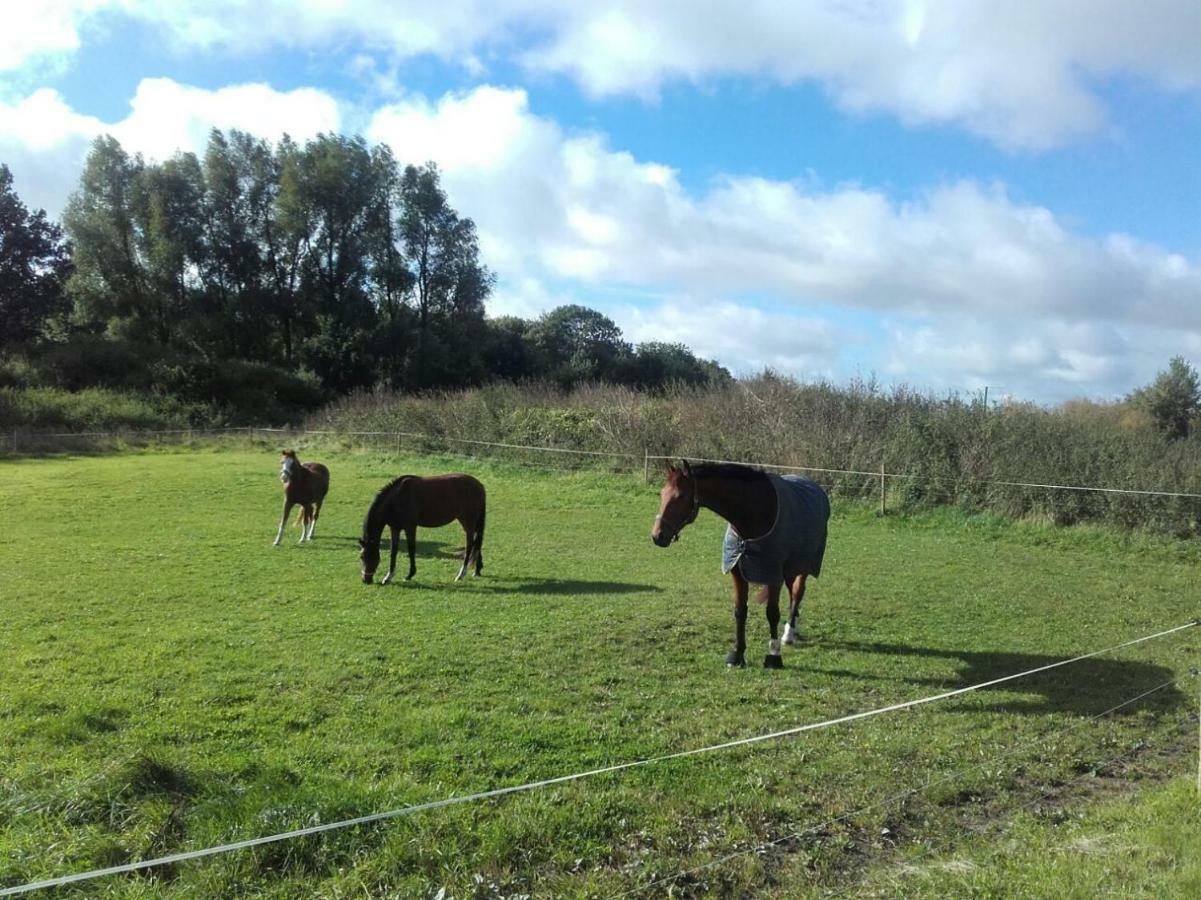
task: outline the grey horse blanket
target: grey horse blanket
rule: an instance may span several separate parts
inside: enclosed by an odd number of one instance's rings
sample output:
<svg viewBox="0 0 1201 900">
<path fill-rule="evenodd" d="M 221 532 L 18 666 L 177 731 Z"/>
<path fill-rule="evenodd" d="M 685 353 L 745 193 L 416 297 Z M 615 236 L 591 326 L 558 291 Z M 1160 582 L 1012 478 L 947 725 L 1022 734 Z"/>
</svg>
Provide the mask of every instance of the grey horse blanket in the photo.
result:
<svg viewBox="0 0 1201 900">
<path fill-rule="evenodd" d="M 768 584 L 781 581 L 786 567 L 794 567 L 813 576 L 819 576 L 825 551 L 830 508 L 827 494 L 816 482 L 799 476 L 767 474 L 776 492 L 778 505 L 776 522 L 764 537 L 745 541 L 731 525 L 727 527 L 723 544 L 722 572 L 727 575 L 736 565 L 746 581 L 758 584 Z"/>
</svg>

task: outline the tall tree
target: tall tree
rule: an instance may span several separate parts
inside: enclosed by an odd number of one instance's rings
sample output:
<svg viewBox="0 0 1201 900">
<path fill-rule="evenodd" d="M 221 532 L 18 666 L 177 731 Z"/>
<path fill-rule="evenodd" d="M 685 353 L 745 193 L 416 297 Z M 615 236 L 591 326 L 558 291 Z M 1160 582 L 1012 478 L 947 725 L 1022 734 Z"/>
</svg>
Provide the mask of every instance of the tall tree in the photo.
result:
<svg viewBox="0 0 1201 900">
<path fill-rule="evenodd" d="M 631 348 L 622 338 L 621 331 L 613 321 L 601 313 L 583 306 L 573 304 L 561 306 L 542 315 L 530 329 L 529 338 L 538 355 L 541 368 L 563 383 L 568 384 L 592 380 L 619 380 L 619 364 L 631 354 Z"/>
<path fill-rule="evenodd" d="M 143 203 L 140 178 L 144 165 L 140 157 L 129 158 L 116 139 L 106 135 L 96 138 L 88 155 L 77 191 L 69 199 L 62 221 L 74 248 L 74 270 L 67 285 L 82 318 L 87 322 L 133 332 L 139 337 L 167 342 L 171 323 L 166 319 L 165 310 L 158 308 L 147 281 L 144 239 L 139 227 L 138 207 Z"/>
<path fill-rule="evenodd" d="M 0 164 L 0 346 L 24 345 L 38 338 L 49 321 L 64 314 L 68 306 L 63 286 L 70 269 L 68 251 L 61 228 L 48 220 L 43 209 L 29 212 L 14 190 L 12 175 L 7 166 Z"/>
<path fill-rule="evenodd" d="M 400 194 L 401 206 L 398 224 L 403 247 L 412 277 L 412 293 L 416 310 L 418 334 L 416 368 L 416 382 L 422 385 L 429 384 L 432 375 L 431 348 L 437 325 L 458 329 L 458 348 L 463 345 L 465 326 L 472 325 L 482 328 L 484 302 L 494 283 L 494 276 L 480 261 L 475 224 L 470 218 L 461 218 L 449 204 L 440 183 L 440 172 L 433 162 L 420 167 L 407 166 L 401 179 Z M 453 352 L 457 345 L 443 343 L 444 352 Z"/>
<path fill-rule="evenodd" d="M 1196 370 L 1181 356 L 1171 358 L 1167 369 L 1159 373 L 1153 383 L 1136 391 L 1130 397 L 1131 401 L 1144 407 L 1152 417 L 1158 428 L 1172 438 L 1183 438 L 1188 436 L 1191 419 L 1201 411 L 1201 381 Z"/>
</svg>

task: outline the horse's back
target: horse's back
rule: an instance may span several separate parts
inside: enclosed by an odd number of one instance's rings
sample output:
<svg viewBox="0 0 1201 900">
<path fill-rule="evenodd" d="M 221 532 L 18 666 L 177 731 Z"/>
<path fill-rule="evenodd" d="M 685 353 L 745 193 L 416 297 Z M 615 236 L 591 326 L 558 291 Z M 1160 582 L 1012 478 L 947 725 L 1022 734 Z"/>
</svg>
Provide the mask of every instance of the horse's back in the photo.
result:
<svg viewBox="0 0 1201 900">
<path fill-rule="evenodd" d="M 418 524 L 423 527 L 440 527 L 458 519 L 472 519 L 483 512 L 486 501 L 486 492 L 482 483 L 473 476 L 463 473 L 452 473 L 441 475 L 420 477 L 406 483 L 406 487 L 410 487 L 416 492 L 418 500 Z"/>
</svg>

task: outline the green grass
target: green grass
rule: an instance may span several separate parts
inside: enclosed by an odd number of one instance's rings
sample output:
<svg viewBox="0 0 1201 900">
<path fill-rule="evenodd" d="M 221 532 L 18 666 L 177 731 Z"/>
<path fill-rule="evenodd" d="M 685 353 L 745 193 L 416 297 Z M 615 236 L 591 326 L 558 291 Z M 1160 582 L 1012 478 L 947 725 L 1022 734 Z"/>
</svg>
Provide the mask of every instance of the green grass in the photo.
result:
<svg viewBox="0 0 1201 900">
<path fill-rule="evenodd" d="M 811 585 L 802 621 L 808 645 L 785 653 L 784 671 L 727 670 L 722 662 L 732 634 L 727 582 L 717 571 L 722 523 L 706 512 L 669 551 L 648 541 L 658 490 L 626 475 L 546 472 L 462 459 L 397 458 L 325 448 L 304 453 L 331 466 L 333 487 L 313 545 L 272 547 L 280 496 L 275 453 L 267 449 L 177 451 L 0 462 L 0 887 L 759 734 L 980 682 L 1180 624 L 1197 616 L 1197 545 L 1096 528 L 1064 529 L 942 512 L 877 519 L 869 507 L 836 502 L 824 577 Z M 683 895 L 1006 894 L 1005 869 L 988 855 L 999 839 L 1055 847 L 1054 818 L 1094 809 L 1104 796 L 1135 796 L 1194 765 L 1196 681 L 1187 680 L 1106 717 L 1100 712 L 1187 672 L 1201 657 L 1201 629 L 951 701 L 832 729 L 190 863 L 78 887 L 78 896 L 434 896 L 609 896 L 703 865 L 671 886 Z M 359 583 L 355 539 L 372 492 L 397 473 L 457 470 L 473 471 L 490 491 L 484 578 L 453 584 L 463 534 L 456 527 L 420 533 L 417 581 L 384 587 Z M 757 606 L 748 627 L 748 660 L 759 661 L 767 633 Z M 1031 858 L 1025 895 L 1055 895 Z M 1173 871 L 1151 866 L 1141 889 L 1173 884 Z M 769 850 L 709 863 L 800 831 Z M 1122 821 L 1140 835 L 1138 803 Z M 1164 809 L 1185 803 L 1169 792 Z"/>
</svg>

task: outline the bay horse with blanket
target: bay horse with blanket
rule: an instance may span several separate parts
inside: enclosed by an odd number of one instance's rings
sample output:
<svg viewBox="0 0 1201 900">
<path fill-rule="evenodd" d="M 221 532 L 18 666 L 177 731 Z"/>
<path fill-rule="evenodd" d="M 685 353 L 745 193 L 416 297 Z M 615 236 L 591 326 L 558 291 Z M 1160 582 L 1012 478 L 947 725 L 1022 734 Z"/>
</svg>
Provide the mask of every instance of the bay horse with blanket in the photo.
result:
<svg viewBox="0 0 1201 900">
<path fill-rule="evenodd" d="M 482 548 L 485 527 L 486 495 L 482 482 L 467 474 L 446 474 L 426 477 L 407 475 L 395 479 L 378 492 L 365 517 L 360 541 L 363 583 L 370 584 L 380 561 L 380 546 L 383 527 L 389 527 L 391 534 L 391 553 L 389 569 L 380 583 L 388 584 L 394 577 L 401 530 L 405 533 L 410 566 L 405 581 L 412 579 L 415 572 L 416 527 L 437 528 L 457 520 L 465 531 L 466 544 L 461 567 L 455 580 L 462 579 L 470 563 L 474 560 L 474 576 L 480 576 L 483 567 Z"/>
<path fill-rule="evenodd" d="M 799 641 L 797 622 L 808 576 L 819 577 L 826 544 L 830 505 L 825 491 L 813 480 L 793 475 L 780 476 L 738 464 L 705 464 L 692 467 L 685 460 L 679 469 L 669 464 L 661 494 L 661 505 L 650 536 L 657 547 L 668 547 L 705 506 L 728 522 L 723 544 L 722 572 L 732 575 L 736 642 L 726 661 L 729 666 L 745 667 L 745 626 L 750 583 L 762 586 L 759 598 L 765 602 L 770 638 L 764 668 L 783 668 L 777 631 L 780 618 L 779 597 L 782 586 L 787 585 L 791 603 L 783 641 L 791 646 Z"/>
<path fill-rule="evenodd" d="M 326 466 L 318 462 L 301 463 L 293 450 L 284 450 L 281 457 L 280 479 L 284 484 L 284 502 L 282 515 L 274 545 L 280 545 L 288 517 L 293 507 L 299 505 L 302 511 L 297 523 L 301 526 L 301 536 L 298 543 L 303 543 L 312 539 L 316 521 L 329 488 L 330 474 Z"/>
</svg>

